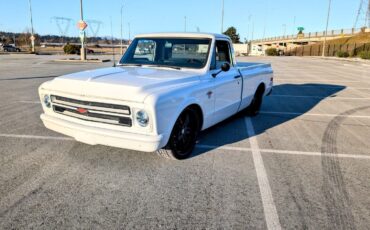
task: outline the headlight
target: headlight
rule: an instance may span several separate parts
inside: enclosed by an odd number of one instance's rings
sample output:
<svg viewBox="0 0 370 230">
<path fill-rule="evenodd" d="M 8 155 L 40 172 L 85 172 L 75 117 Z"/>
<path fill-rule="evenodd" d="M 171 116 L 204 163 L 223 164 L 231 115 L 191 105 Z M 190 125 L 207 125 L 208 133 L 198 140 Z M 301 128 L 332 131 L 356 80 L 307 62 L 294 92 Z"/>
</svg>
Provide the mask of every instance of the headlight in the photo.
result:
<svg viewBox="0 0 370 230">
<path fill-rule="evenodd" d="M 143 127 L 146 127 L 148 125 L 149 121 L 149 117 L 147 113 L 143 110 L 141 110 L 136 113 L 136 120 L 139 125 Z"/>
<path fill-rule="evenodd" d="M 46 107 L 49 108 L 51 107 L 51 104 L 49 95 L 44 95 L 43 102 Z"/>
</svg>

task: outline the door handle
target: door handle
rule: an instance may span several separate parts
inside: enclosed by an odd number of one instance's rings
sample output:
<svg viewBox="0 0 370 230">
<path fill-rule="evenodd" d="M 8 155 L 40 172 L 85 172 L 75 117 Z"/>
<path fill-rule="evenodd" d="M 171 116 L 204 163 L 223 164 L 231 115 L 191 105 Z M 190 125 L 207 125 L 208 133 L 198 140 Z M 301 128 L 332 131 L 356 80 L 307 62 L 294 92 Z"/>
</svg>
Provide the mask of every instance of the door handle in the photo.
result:
<svg viewBox="0 0 370 230">
<path fill-rule="evenodd" d="M 233 78 L 236 79 L 237 79 L 241 77 L 241 75 L 238 75 Z"/>
</svg>

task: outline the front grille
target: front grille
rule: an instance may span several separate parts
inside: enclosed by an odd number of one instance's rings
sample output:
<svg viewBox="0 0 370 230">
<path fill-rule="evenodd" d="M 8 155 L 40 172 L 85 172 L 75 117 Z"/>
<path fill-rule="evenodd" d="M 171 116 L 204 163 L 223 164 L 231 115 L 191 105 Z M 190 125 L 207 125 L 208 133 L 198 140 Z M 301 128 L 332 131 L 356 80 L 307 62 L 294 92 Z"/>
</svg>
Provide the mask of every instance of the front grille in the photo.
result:
<svg viewBox="0 0 370 230">
<path fill-rule="evenodd" d="M 84 120 L 103 123 L 118 125 L 127 126 L 132 127 L 132 121 L 129 115 L 131 114 L 130 108 L 128 106 L 122 105 L 104 103 L 87 101 L 78 100 L 59 96 L 52 95 L 51 98 L 52 103 L 54 112 Z"/>
</svg>

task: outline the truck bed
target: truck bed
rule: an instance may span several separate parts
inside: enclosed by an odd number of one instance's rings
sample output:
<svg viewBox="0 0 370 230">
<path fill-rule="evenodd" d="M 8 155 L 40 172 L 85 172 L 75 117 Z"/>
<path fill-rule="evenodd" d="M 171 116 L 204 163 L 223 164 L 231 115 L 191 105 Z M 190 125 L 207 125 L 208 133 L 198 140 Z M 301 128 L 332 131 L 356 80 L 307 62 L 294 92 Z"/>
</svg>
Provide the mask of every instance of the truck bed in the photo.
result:
<svg viewBox="0 0 370 230">
<path fill-rule="evenodd" d="M 263 63 L 247 62 L 237 62 L 237 67 L 241 70 L 246 69 L 263 68 L 270 68 L 271 66 L 271 64 L 267 63 Z"/>
</svg>

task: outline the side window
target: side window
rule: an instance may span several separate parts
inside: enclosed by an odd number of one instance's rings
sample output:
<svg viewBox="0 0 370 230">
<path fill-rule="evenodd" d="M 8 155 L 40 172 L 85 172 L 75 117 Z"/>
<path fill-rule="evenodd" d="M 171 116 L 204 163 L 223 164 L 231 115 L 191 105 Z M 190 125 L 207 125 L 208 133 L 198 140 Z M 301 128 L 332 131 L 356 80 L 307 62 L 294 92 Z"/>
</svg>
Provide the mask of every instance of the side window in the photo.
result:
<svg viewBox="0 0 370 230">
<path fill-rule="evenodd" d="M 232 64 L 231 60 L 229 43 L 226 41 L 216 41 L 215 60 L 216 65 L 216 69 L 220 69 L 222 64 L 225 62 Z"/>
</svg>

